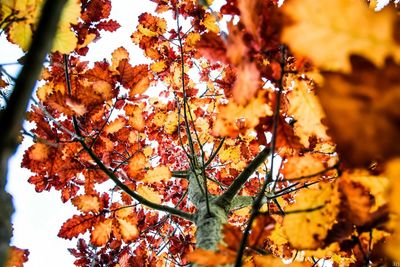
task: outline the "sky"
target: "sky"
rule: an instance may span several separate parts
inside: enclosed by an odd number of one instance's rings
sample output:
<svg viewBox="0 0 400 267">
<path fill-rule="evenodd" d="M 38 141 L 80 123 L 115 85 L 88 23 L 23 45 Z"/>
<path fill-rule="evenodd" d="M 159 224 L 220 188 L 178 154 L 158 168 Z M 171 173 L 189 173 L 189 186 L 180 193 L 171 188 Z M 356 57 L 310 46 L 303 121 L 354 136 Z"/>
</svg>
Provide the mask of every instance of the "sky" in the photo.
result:
<svg viewBox="0 0 400 267">
<path fill-rule="evenodd" d="M 33 142 L 27 137 L 9 163 L 9 172 L 7 189 L 13 196 L 16 211 L 13 216 L 14 234 L 11 244 L 30 251 L 29 260 L 25 265 L 26 267 L 49 266 L 68 267 L 73 266 L 74 257 L 69 254 L 67 248 L 76 246 L 76 239 L 69 241 L 58 238 L 57 234 L 63 222 L 78 212 L 70 203 L 62 204 L 59 192 L 53 190 L 49 192 L 35 193 L 34 186 L 26 182 L 31 174 L 28 170 L 20 167 L 23 153 Z M 138 64 L 146 62 L 141 50 L 131 42 L 130 35 L 136 28 L 138 16 L 144 12 L 153 12 L 155 5 L 149 1 L 128 0 L 113 0 L 113 7 L 111 13 L 111 17 L 118 21 L 122 27 L 113 33 L 103 33 L 103 38 L 91 46 L 87 58 L 92 61 L 99 61 L 105 58 L 109 59 L 113 50 L 121 46 L 125 47 L 130 53 L 132 64 Z M 23 53 L 17 46 L 9 44 L 2 35 L 0 41 L 1 52 L 0 57 L 0 63 L 6 63 L 15 62 Z M 18 70 L 15 66 L 8 66 L 7 70 L 16 77 Z M 382 0 L 380 4 L 384 3 L 388 0 Z"/>
</svg>

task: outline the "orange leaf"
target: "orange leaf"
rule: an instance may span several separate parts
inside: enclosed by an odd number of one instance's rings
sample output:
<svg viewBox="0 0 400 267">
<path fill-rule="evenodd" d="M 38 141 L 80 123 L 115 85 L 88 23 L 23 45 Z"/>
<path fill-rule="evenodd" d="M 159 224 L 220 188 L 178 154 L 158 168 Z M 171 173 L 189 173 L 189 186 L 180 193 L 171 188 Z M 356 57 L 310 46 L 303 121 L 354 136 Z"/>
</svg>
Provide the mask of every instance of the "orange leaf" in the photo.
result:
<svg viewBox="0 0 400 267">
<path fill-rule="evenodd" d="M 291 0 L 285 1 L 282 7 L 283 11 L 289 18 L 287 21 L 291 21 L 284 29 L 282 35 L 282 40 L 287 43 L 294 52 L 300 55 L 307 56 L 312 59 L 315 65 L 329 71 L 329 70 L 340 71 L 350 73 L 351 67 L 349 59 L 352 54 L 359 55 L 366 57 L 376 65 L 382 67 L 385 63 L 385 59 L 392 55 L 397 61 L 400 60 L 400 47 L 395 36 L 395 32 L 397 16 L 395 8 L 386 8 L 380 12 L 375 12 L 367 7 L 369 6 L 362 0 L 349 1 L 345 0 L 321 0 L 317 1 L 311 0 Z M 363 24 L 363 28 L 358 26 Z"/>
<path fill-rule="evenodd" d="M 227 104 L 223 105 L 219 105 L 218 109 L 219 111 L 217 118 L 214 124 L 213 130 L 213 134 L 217 136 L 225 136 L 236 137 L 240 132 L 244 132 L 248 129 L 251 129 L 258 125 L 261 117 L 272 115 L 272 111 L 270 107 L 265 102 L 264 91 L 259 92 L 256 98 L 252 98 L 246 106 L 239 105 L 232 101 Z"/>
<path fill-rule="evenodd" d="M 157 182 L 166 181 L 172 176 L 171 172 L 168 167 L 164 166 L 159 166 L 151 170 L 147 171 L 143 180 L 141 181 L 148 183 L 153 183 Z"/>
<path fill-rule="evenodd" d="M 131 104 L 129 104 L 124 107 L 125 113 L 128 117 L 128 123 L 135 129 L 139 131 L 143 131 L 145 126 L 145 123 L 141 108 L 137 105 Z"/>
<path fill-rule="evenodd" d="M 26 249 L 21 249 L 14 246 L 10 246 L 8 252 L 8 256 L 7 261 L 5 267 L 23 267 L 24 263 L 28 261 L 29 251 Z"/>
<path fill-rule="evenodd" d="M 400 104 L 400 66 L 389 60 L 384 67 L 379 69 L 364 59 L 354 56 L 351 61 L 353 70 L 351 74 L 323 73 L 324 81 L 322 88 L 318 93 L 321 102 L 326 112 L 329 129 L 329 133 L 337 145 L 337 149 L 341 158 L 346 165 L 354 167 L 367 167 L 375 160 L 385 160 L 400 154 L 400 142 L 393 141 L 400 139 L 400 118 L 399 108 Z"/>
<path fill-rule="evenodd" d="M 139 236 L 139 232 L 137 227 L 136 225 L 136 221 L 132 219 L 119 219 L 121 218 L 117 219 L 119 224 L 119 229 L 121 234 L 124 241 L 125 242 L 129 242 L 134 240 Z"/>
<path fill-rule="evenodd" d="M 257 91 L 260 87 L 260 75 L 256 65 L 254 62 L 245 62 L 238 67 L 238 74 L 236 80 L 234 84 L 232 93 L 233 95 L 233 100 L 240 105 L 246 105 L 256 95 Z"/>
<path fill-rule="evenodd" d="M 296 80 L 290 77 L 287 82 L 294 82 L 293 90 L 289 91 L 287 95 L 287 98 L 290 104 L 287 112 L 289 116 L 293 116 L 296 121 L 294 124 L 294 131 L 296 135 L 300 137 L 300 141 L 306 148 L 310 146 L 309 139 L 311 137 L 315 137 L 319 140 L 327 141 L 329 138 L 326 132 L 327 131 L 327 127 L 321 123 L 325 116 L 324 112 L 318 99 L 312 90 L 312 86 L 306 81 Z"/>
<path fill-rule="evenodd" d="M 84 233 L 96 222 L 96 217 L 90 214 L 87 214 L 83 215 L 75 215 L 71 218 L 66 221 L 62 226 L 58 234 L 59 237 L 67 239 L 72 239 L 72 238 Z"/>
<path fill-rule="evenodd" d="M 94 195 L 83 195 L 75 197 L 71 200 L 72 204 L 76 207 L 81 211 L 85 213 L 90 212 L 98 213 L 102 208 L 102 205 L 98 196 Z"/>
<path fill-rule="evenodd" d="M 138 152 L 129 159 L 128 164 L 127 174 L 132 178 L 140 179 L 142 177 L 136 177 L 141 174 L 142 174 L 147 164 L 147 159 L 143 152 Z"/>
<path fill-rule="evenodd" d="M 150 187 L 147 186 L 142 184 L 139 184 L 136 190 L 138 194 L 150 201 L 155 203 L 160 204 L 161 202 L 161 198 L 159 194 Z"/>
<path fill-rule="evenodd" d="M 91 233 L 91 243 L 96 246 L 101 246 L 105 245 L 108 241 L 109 240 L 113 225 L 113 220 L 111 219 L 107 219 L 104 221 L 98 222 L 94 227 L 94 228 Z"/>
<path fill-rule="evenodd" d="M 232 255 L 219 253 L 215 251 L 206 250 L 199 248 L 197 248 L 197 249 L 187 255 L 187 260 L 193 263 L 195 263 L 202 266 L 207 266 L 212 267 L 227 264 L 233 263 L 235 259 L 235 255 Z"/>
</svg>

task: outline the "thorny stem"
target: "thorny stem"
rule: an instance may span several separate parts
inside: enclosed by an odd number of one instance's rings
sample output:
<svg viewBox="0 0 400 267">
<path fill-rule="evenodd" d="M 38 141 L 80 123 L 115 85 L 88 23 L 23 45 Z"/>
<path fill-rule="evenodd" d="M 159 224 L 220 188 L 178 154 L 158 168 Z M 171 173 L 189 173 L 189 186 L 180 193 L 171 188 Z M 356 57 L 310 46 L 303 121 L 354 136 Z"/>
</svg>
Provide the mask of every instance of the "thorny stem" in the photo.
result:
<svg viewBox="0 0 400 267">
<path fill-rule="evenodd" d="M 272 181 L 273 170 L 274 164 L 274 159 L 276 143 L 276 137 L 278 125 L 280 109 L 280 104 L 281 96 L 283 89 L 283 79 L 285 75 L 286 53 L 286 48 L 282 45 L 280 49 L 281 54 L 281 58 L 280 62 L 281 72 L 280 78 L 278 82 L 279 87 L 276 96 L 276 103 L 274 111 L 273 122 L 272 138 L 271 143 L 271 155 L 272 155 L 270 167 L 270 171 L 266 175 L 266 179 L 253 204 L 252 211 L 243 235 L 240 246 L 237 256 L 236 260 L 235 267 L 240 267 L 242 264 L 242 259 L 247 242 L 248 237 L 254 220 L 258 214 L 261 207 L 262 200 L 264 196 L 264 193 L 267 187 Z M 273 192 L 277 183 L 273 182 Z"/>
</svg>

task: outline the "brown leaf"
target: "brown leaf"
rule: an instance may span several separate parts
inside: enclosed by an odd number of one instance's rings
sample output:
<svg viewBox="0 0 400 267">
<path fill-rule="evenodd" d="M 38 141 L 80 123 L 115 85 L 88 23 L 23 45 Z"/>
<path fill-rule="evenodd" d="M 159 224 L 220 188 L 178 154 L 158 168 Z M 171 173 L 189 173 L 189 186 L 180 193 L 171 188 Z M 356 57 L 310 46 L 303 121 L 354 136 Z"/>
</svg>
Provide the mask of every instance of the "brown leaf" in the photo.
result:
<svg viewBox="0 0 400 267">
<path fill-rule="evenodd" d="M 328 72 L 323 74 L 325 82 L 318 94 L 326 114 L 329 127 L 329 133 L 337 144 L 337 148 L 344 163 L 349 166 L 356 167 L 368 166 L 373 160 L 385 160 L 400 153 L 400 143 L 393 140 L 400 140 L 400 70 L 400 66 L 390 61 L 386 62 L 385 68 L 378 69 L 364 59 L 357 57 L 352 57 L 352 73 L 348 75 Z"/>
<path fill-rule="evenodd" d="M 23 267 L 24 263 L 28 261 L 29 251 L 26 249 L 21 249 L 14 246 L 10 246 L 8 252 L 8 256 L 7 261 L 5 267 Z"/>
</svg>

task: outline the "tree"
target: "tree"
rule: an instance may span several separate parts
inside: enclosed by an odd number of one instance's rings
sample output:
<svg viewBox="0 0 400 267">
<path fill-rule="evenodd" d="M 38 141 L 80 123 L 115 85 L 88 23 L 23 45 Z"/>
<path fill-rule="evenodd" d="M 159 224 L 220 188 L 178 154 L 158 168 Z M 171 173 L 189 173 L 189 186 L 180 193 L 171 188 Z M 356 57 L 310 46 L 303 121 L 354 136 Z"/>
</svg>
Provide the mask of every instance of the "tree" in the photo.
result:
<svg viewBox="0 0 400 267">
<path fill-rule="evenodd" d="M 292 265 L 311 266 L 330 259 L 335 265 L 356 266 L 378 265 L 399 259 L 398 199 L 399 185 L 399 147 L 398 78 L 399 51 L 396 7 L 390 5 L 376 14 L 364 1 L 313 1 L 287 0 L 280 8 L 275 0 L 227 1 L 219 11 L 214 10 L 212 1 L 152 0 L 157 6 L 155 14 L 144 13 L 139 18 L 139 25 L 131 37 L 150 60 L 149 64 L 133 65 L 134 58 L 125 47 L 116 48 L 110 59 L 90 64 L 82 60 L 91 41 L 101 38 L 101 30 L 114 31 L 119 27 L 118 22 L 109 19 L 111 0 L 69 0 L 60 21 L 49 61 L 39 77 L 43 84 L 36 90 L 35 103 L 27 114 L 27 120 L 35 123 L 35 128 L 28 134 L 36 141 L 25 153 L 22 165 L 36 174 L 28 179 L 38 192 L 54 188 L 60 191 L 61 201 L 73 203 L 79 212 L 61 226 L 59 238 L 78 238 L 77 247 L 70 250 L 77 266 L 143 266 L 184 265 L 191 262 L 208 266 L 228 264 L 251 266 L 280 266 L 287 259 Z M 1 4 L 1 26 L 10 41 L 27 51 L 33 30 L 36 39 L 42 28 L 35 26 L 42 1 L 33 1 L 31 6 L 11 0 Z M 18 91 L 18 78 L 6 110 L 11 110 L 13 97 Z M 168 25 L 164 16 L 173 16 L 177 25 Z M 15 130 L 21 119 L 11 119 Z M 227 33 L 220 29 L 227 19 Z M 33 40 L 29 53 L 35 53 Z"/>
</svg>

